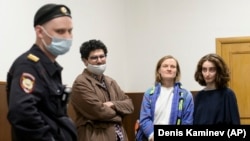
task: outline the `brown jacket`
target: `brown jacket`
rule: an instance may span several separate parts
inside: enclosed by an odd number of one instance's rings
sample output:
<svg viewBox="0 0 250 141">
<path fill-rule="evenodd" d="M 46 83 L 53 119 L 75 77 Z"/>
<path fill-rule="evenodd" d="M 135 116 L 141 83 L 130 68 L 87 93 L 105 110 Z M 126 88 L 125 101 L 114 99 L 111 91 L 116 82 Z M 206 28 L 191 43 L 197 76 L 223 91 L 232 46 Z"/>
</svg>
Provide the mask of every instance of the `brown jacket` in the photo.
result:
<svg viewBox="0 0 250 141">
<path fill-rule="evenodd" d="M 128 141 L 127 135 L 122 125 L 122 121 L 125 116 L 132 113 L 134 111 L 134 107 L 131 99 L 126 95 L 124 93 L 120 88 L 116 81 L 111 78 L 107 76 L 104 76 L 105 81 L 108 92 L 105 89 L 100 82 L 95 79 L 90 75 L 86 69 L 77 77 L 73 85 L 72 89 L 71 102 L 76 114 L 76 119 L 74 119 L 78 130 L 78 141 L 115 141 L 116 135 L 114 125 L 116 124 L 120 124 L 122 128 L 125 140 L 123 141 Z M 102 103 L 109 101 L 109 96 L 110 94 L 110 101 L 114 103 L 114 108 L 110 108 Z"/>
</svg>

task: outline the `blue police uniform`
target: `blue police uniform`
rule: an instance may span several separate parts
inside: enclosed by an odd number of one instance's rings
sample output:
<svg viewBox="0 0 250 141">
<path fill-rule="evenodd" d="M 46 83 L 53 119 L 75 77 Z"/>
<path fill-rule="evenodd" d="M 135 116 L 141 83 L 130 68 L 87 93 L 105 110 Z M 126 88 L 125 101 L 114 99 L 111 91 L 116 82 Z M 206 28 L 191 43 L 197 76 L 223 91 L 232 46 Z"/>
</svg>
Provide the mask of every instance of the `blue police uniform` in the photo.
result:
<svg viewBox="0 0 250 141">
<path fill-rule="evenodd" d="M 61 76 L 61 72 L 63 68 L 56 62 L 52 62 L 42 51 L 38 46 L 34 45 L 28 51 L 24 53 L 15 60 L 10 69 L 7 76 L 7 97 L 9 110 L 8 115 L 8 119 L 12 126 L 12 140 L 15 141 L 77 141 L 77 135 L 75 126 L 71 119 L 67 115 L 67 98 L 68 94 L 64 92 L 65 87 L 62 83 Z"/>
</svg>

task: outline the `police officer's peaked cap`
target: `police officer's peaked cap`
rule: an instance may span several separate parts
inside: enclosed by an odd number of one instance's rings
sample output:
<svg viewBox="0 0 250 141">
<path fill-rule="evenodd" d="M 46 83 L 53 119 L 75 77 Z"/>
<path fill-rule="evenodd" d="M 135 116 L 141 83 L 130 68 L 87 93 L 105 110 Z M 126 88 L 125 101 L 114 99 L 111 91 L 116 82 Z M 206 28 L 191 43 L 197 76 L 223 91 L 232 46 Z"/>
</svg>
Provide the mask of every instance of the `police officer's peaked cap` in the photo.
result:
<svg viewBox="0 0 250 141">
<path fill-rule="evenodd" d="M 66 6 L 61 4 L 47 4 L 43 6 L 39 9 L 38 10 L 35 15 L 34 20 L 34 28 L 37 25 L 41 25 L 55 18 L 65 16 L 71 17 L 71 13 L 70 9 Z"/>
</svg>

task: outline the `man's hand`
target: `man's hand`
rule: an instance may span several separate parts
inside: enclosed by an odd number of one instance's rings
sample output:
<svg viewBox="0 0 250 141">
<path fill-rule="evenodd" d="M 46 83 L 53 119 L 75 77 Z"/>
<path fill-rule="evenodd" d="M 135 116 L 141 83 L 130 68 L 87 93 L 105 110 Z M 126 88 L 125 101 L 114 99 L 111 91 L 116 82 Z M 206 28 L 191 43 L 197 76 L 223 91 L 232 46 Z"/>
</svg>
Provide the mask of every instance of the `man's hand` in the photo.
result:
<svg viewBox="0 0 250 141">
<path fill-rule="evenodd" d="M 115 108 L 113 103 L 109 101 L 108 102 L 104 102 L 103 104 L 109 107 L 114 109 Z"/>
</svg>

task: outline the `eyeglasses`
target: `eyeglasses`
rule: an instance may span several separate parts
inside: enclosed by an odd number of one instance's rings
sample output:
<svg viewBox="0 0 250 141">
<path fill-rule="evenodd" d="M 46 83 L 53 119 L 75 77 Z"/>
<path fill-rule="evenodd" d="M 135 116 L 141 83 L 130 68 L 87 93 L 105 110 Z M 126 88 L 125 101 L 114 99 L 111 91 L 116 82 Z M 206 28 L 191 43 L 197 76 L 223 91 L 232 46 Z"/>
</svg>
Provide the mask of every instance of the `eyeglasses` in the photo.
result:
<svg viewBox="0 0 250 141">
<path fill-rule="evenodd" d="M 102 60 L 106 58 L 106 55 L 101 55 L 97 56 L 90 56 L 89 59 L 93 61 L 97 61 L 99 57 L 101 60 Z"/>
</svg>

